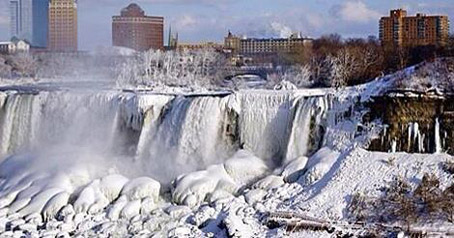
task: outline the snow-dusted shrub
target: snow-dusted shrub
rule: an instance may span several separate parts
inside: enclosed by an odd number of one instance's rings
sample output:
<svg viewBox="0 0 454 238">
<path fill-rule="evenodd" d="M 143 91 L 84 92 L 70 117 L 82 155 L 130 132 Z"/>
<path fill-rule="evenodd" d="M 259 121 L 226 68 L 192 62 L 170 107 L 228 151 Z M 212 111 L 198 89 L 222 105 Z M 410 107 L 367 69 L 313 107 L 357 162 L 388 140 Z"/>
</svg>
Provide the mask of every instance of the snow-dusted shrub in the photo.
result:
<svg viewBox="0 0 454 238">
<path fill-rule="evenodd" d="M 383 188 L 383 193 L 381 197 L 370 197 L 360 194 L 354 194 L 351 199 L 347 211 L 357 220 L 362 221 L 391 223 L 398 222 L 405 224 L 407 229 L 412 225 L 420 221 L 429 221 L 446 220 L 450 222 L 454 222 L 454 184 L 444 190 L 441 189 L 439 178 L 432 174 L 425 174 L 419 184 L 414 188 L 406 181 L 398 177 L 387 187 Z"/>
</svg>

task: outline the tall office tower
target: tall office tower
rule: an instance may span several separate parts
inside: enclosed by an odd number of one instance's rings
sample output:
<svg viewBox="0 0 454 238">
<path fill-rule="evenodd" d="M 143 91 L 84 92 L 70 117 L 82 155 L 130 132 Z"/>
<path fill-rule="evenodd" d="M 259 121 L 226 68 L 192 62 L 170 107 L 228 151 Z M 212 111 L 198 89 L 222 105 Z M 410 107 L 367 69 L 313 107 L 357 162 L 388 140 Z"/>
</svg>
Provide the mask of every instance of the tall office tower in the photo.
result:
<svg viewBox="0 0 454 238">
<path fill-rule="evenodd" d="M 388 45 L 402 47 L 422 46 L 433 45 L 442 46 L 446 44 L 449 36 L 449 20 L 447 16 L 427 16 L 424 14 L 419 13 L 414 16 L 407 16 L 407 11 L 400 9 L 390 11 L 390 16 L 381 18 L 380 23 L 380 39 L 383 45 Z"/>
<path fill-rule="evenodd" d="M 112 29 L 112 35 L 113 45 L 130 48 L 139 51 L 143 51 L 151 49 L 163 49 L 164 45 L 164 17 L 146 16 L 144 11 L 136 4 L 131 4 L 123 9 L 120 16 L 113 16 Z"/>
<path fill-rule="evenodd" d="M 11 37 L 14 37 L 32 42 L 33 31 L 32 28 L 32 0 L 10 0 L 10 23 Z"/>
<path fill-rule="evenodd" d="M 49 13 L 48 44 L 48 49 L 52 51 L 77 51 L 78 47 L 77 24 L 77 4 L 76 0 L 50 0 L 49 7 Z"/>
<path fill-rule="evenodd" d="M 33 0 L 33 19 L 32 17 L 33 25 L 32 23 L 33 29 L 32 46 L 36 47 L 45 48 L 47 47 L 48 29 L 48 18 L 49 0 Z"/>
</svg>

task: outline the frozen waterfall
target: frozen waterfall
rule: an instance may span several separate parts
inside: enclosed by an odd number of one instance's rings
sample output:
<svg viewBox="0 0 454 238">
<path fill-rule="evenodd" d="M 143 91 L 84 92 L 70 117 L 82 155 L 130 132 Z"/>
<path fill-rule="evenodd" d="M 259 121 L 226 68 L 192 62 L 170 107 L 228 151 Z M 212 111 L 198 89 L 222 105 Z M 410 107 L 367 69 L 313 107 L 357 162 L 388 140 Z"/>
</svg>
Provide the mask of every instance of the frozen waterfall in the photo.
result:
<svg viewBox="0 0 454 238">
<path fill-rule="evenodd" d="M 160 95 L 141 93 L 111 92 L 71 92 L 53 91 L 34 94 L 11 91 L 1 94 L 0 135 L 0 152 L 4 157 L 19 152 L 61 150 L 68 149 L 74 153 L 81 149 L 108 157 L 108 164 L 118 169 L 137 170 L 141 174 L 168 181 L 181 174 L 205 168 L 210 165 L 220 163 L 240 149 L 246 149 L 263 159 L 270 167 L 280 165 L 284 160 L 306 155 L 314 144 L 313 139 L 321 140 L 322 136 L 315 130 L 324 123 L 323 119 L 329 104 L 326 96 L 300 97 L 288 92 L 240 92 L 228 95 L 204 95 L 194 96 Z"/>
</svg>

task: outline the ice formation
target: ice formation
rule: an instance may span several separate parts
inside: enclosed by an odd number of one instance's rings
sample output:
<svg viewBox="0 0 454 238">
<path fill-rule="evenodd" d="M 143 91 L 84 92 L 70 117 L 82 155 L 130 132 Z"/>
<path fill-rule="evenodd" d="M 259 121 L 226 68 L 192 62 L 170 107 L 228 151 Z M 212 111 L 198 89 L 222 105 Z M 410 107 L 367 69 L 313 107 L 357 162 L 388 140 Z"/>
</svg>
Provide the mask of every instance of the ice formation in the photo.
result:
<svg viewBox="0 0 454 238">
<path fill-rule="evenodd" d="M 346 201 L 338 187 L 352 192 L 359 187 L 366 191 L 368 177 L 375 185 L 383 178 L 370 166 L 376 166 L 388 180 L 392 175 L 407 171 L 409 176 L 420 176 L 417 167 L 420 157 L 410 159 L 411 168 L 390 168 L 379 163 L 386 154 L 368 152 L 358 148 L 370 139 L 367 129 L 359 132 L 358 128 L 363 128 L 358 102 L 369 99 L 368 90 L 376 84 L 337 91 L 329 90 L 241 90 L 236 92 L 201 94 L 160 93 L 148 91 L 91 90 L 83 89 L 39 89 L 19 88 L 0 92 L 0 233 L 5 236 L 19 235 L 27 232 L 36 236 L 154 236 L 278 236 L 281 231 L 268 229 L 262 221 L 267 212 L 283 209 L 307 209 L 313 215 L 324 218 L 337 219 L 342 217 Z M 420 151 L 423 147 L 424 137 L 417 122 L 408 126 L 409 141 L 417 141 Z M 437 152 L 442 152 L 440 132 L 435 131 Z M 442 160 L 444 154 L 440 153 L 428 165 Z M 397 154 L 398 160 L 404 160 L 407 154 Z M 361 166 L 362 172 L 354 172 L 355 166 Z M 371 165 L 363 158 L 370 159 Z"/>
</svg>

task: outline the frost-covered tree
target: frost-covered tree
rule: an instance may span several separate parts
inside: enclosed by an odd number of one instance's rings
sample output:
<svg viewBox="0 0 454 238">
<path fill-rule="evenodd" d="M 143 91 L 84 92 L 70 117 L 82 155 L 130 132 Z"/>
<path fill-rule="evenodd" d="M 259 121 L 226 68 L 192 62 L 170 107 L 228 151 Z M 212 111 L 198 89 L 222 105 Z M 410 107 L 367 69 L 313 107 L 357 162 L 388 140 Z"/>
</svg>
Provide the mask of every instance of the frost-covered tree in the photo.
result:
<svg viewBox="0 0 454 238">
<path fill-rule="evenodd" d="M 283 72 L 279 74 L 272 74 L 268 75 L 267 83 L 266 88 L 282 89 L 303 88 L 308 88 L 312 86 L 311 78 L 312 74 L 311 69 L 309 65 L 296 65 L 287 69 Z"/>
<path fill-rule="evenodd" d="M 341 49 L 336 56 L 328 56 L 329 64 L 331 68 L 330 87 L 341 88 L 346 86 L 349 79 L 351 79 L 354 73 L 358 71 L 359 64 L 354 55 L 350 53 L 347 49 Z"/>
<path fill-rule="evenodd" d="M 225 57 L 213 50 L 205 49 L 196 51 L 170 51 L 166 52 L 153 50 L 137 54 L 136 56 L 130 58 L 121 64 L 117 72 L 117 85 L 121 87 L 144 87 L 167 86 L 178 87 L 201 88 L 211 88 L 217 85 L 217 82 L 223 79 L 223 68 L 225 64 Z"/>
<path fill-rule="evenodd" d="M 31 55 L 27 53 L 23 53 L 11 57 L 12 61 L 13 73 L 20 77 L 35 77 L 38 71 L 38 63 L 36 59 Z"/>
<path fill-rule="evenodd" d="M 0 56 L 0 79 L 5 78 L 10 78 L 11 76 L 11 72 L 12 68 L 11 66 L 7 64 L 7 62 L 6 58 Z"/>
</svg>

